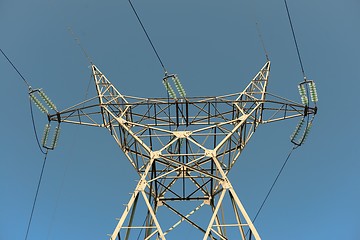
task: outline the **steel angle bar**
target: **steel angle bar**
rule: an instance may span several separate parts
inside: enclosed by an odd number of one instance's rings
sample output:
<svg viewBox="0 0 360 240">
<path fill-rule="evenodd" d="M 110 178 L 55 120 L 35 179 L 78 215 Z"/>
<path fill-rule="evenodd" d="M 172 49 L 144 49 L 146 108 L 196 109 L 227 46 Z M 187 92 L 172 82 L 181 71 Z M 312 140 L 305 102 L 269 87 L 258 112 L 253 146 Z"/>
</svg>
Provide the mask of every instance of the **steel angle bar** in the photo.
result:
<svg viewBox="0 0 360 240">
<path fill-rule="evenodd" d="M 238 224 L 237 224 L 239 228 L 239 231 L 242 237 L 242 239 L 246 239 L 246 236 L 243 228 L 241 227 L 246 226 L 248 226 L 248 224 L 242 224 L 240 215 L 239 214 L 238 209 L 236 205 L 236 203 L 230 191 L 229 190 L 229 194 L 233 208 L 236 218 Z"/>
<path fill-rule="evenodd" d="M 171 231 L 177 227 L 181 222 L 186 221 L 192 225 L 192 226 L 201 231 L 204 233 L 207 232 L 197 224 L 188 218 L 192 215 L 202 207 L 204 206 L 204 203 L 201 204 L 189 213 L 186 215 L 181 214 L 181 213 L 174 208 L 169 205 L 170 204 L 164 203 L 163 202 L 164 206 L 165 206 L 176 214 L 182 218 L 177 222 L 164 233 L 164 235 L 168 234 Z"/>
<path fill-rule="evenodd" d="M 305 115 L 301 114 L 297 114 L 295 115 L 294 115 L 283 117 L 276 118 L 264 121 L 263 124 L 264 124 L 280 121 L 290 119 L 299 117 L 303 117 Z"/>
<path fill-rule="evenodd" d="M 186 138 L 186 139 L 194 144 L 200 148 L 198 149 L 201 149 L 205 151 L 207 149 L 201 145 L 203 144 L 199 144 L 195 139 L 191 137 L 191 135 L 187 137 Z"/>
<path fill-rule="evenodd" d="M 219 209 L 223 199 L 225 195 L 226 189 L 223 189 L 221 193 L 217 204 L 214 210 L 213 209 L 213 214 L 211 218 L 206 231 L 204 236 L 203 240 L 207 240 L 207 239 L 209 235 L 213 225 Z M 215 233 L 217 234 L 216 231 Z"/>
<path fill-rule="evenodd" d="M 209 229 L 212 231 L 209 233 L 213 232 L 214 233 L 223 240 L 229 240 L 221 234 L 214 230 L 215 229 Z M 214 224 L 213 226 L 215 226 Z"/>
<path fill-rule="evenodd" d="M 158 177 L 152 178 L 149 180 L 148 179 L 148 183 L 150 183 L 157 180 L 165 177 L 172 173 L 177 171 L 183 167 L 180 166 L 173 169 L 168 171 L 166 171 L 166 173 L 156 176 Z"/>
<path fill-rule="evenodd" d="M 206 124 L 207 126 L 202 128 L 197 129 L 192 131 L 192 134 L 208 130 L 213 128 L 216 127 L 224 125 L 227 125 L 239 122 L 243 116 L 246 116 L 244 115 L 240 116 L 239 118 L 235 119 L 225 122 L 214 123 Z M 208 126 L 209 124 L 211 126 Z"/>
<path fill-rule="evenodd" d="M 208 180 L 201 185 L 194 179 L 189 175 L 190 176 L 190 180 L 196 185 L 197 189 L 193 191 L 193 192 L 186 196 L 188 197 L 185 198 L 191 198 L 192 194 L 193 195 L 200 190 L 203 191 L 201 192 L 208 195 L 209 193 L 207 189 L 203 190 L 205 189 L 202 187 L 206 187 L 206 183 L 207 184 L 212 180 L 210 179 Z M 204 180 L 204 178 L 200 178 L 203 180 Z"/>
<path fill-rule="evenodd" d="M 164 184 L 160 182 L 157 183 L 160 185 L 165 189 L 161 191 L 159 195 L 160 196 L 162 196 L 158 198 L 161 200 L 162 199 L 161 197 L 167 192 L 171 192 L 173 194 L 178 198 L 182 198 L 181 196 L 172 190 L 171 191 L 171 186 L 180 178 L 176 178 L 174 179 L 167 185 Z M 180 174 L 178 174 L 178 177 L 180 177 Z"/>
<path fill-rule="evenodd" d="M 137 136 L 132 132 L 130 128 L 126 126 L 127 125 L 121 122 L 118 123 L 133 137 L 133 138 L 138 141 L 141 146 L 149 153 L 151 152 L 151 151 L 147 145 Z M 112 112 L 105 108 L 107 112 L 111 115 L 113 116 L 111 117 L 115 117 Z"/>
<path fill-rule="evenodd" d="M 175 164 L 177 164 L 183 167 L 185 167 L 191 170 L 199 173 L 209 177 L 214 178 L 218 180 L 222 180 L 223 179 L 216 176 L 210 174 L 204 171 L 202 171 L 186 164 L 173 160 L 169 158 L 166 158 L 166 160 Z"/>
</svg>

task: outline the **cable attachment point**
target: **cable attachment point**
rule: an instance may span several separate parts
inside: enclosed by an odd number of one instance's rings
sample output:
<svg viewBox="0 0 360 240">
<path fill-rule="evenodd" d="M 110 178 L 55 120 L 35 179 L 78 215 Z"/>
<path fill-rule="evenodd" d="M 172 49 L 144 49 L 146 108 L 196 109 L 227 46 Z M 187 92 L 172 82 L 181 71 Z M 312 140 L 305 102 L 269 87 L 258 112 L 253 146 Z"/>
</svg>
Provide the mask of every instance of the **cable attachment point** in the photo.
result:
<svg viewBox="0 0 360 240">
<path fill-rule="evenodd" d="M 177 91 L 180 96 L 180 98 L 186 98 L 186 94 L 185 90 L 182 85 L 180 81 L 180 80 L 176 74 L 172 74 L 168 75 L 166 72 L 164 79 L 163 77 L 163 83 L 165 87 L 171 98 L 176 99 L 177 99 L 177 96 L 171 85 L 169 81 L 169 79 L 172 79 L 174 85 Z"/>
</svg>

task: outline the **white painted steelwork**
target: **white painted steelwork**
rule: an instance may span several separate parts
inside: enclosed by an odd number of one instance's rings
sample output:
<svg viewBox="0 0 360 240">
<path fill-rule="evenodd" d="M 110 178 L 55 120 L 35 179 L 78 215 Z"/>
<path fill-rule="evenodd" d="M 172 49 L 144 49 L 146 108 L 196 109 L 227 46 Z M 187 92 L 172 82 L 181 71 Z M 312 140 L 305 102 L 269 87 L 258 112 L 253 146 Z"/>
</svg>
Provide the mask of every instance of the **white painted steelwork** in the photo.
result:
<svg viewBox="0 0 360 240">
<path fill-rule="evenodd" d="M 91 66 L 98 96 L 50 116 L 50 120 L 54 121 L 107 128 L 139 176 L 139 181 L 114 230 L 110 236 L 110 240 L 121 239 L 172 239 L 172 234 L 182 225 L 187 223 L 197 231 L 203 240 L 212 239 L 261 239 L 258 233 L 230 182 L 228 174 L 257 128 L 261 124 L 310 115 L 316 113 L 316 109 L 266 92 L 270 68 L 269 60 L 251 81 L 244 91 L 238 93 L 213 97 L 182 97 L 173 99 L 163 98 L 142 98 L 122 95 L 95 65 Z M 185 208 L 190 208 L 184 214 Z M 201 211 L 201 217 L 196 217 Z M 248 229 L 250 234 L 246 235 Z"/>
</svg>

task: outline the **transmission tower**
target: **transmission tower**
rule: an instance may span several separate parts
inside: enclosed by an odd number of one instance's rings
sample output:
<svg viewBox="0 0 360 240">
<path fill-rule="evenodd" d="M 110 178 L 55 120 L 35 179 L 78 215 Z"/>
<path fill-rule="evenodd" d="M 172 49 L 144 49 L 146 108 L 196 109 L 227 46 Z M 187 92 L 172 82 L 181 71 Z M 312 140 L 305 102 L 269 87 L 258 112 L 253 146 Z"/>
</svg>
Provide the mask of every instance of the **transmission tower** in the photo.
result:
<svg viewBox="0 0 360 240">
<path fill-rule="evenodd" d="M 306 81 L 298 85 L 302 103 L 297 103 L 267 92 L 267 87 L 270 70 L 270 61 L 268 61 L 255 76 L 242 92 L 214 97 L 187 97 L 176 75 L 166 75 L 163 82 L 171 97 L 165 98 L 144 98 L 122 95 L 95 65 L 90 65 L 97 92 L 96 96 L 59 112 L 42 90 L 35 90 L 30 93 L 31 98 L 48 117 L 49 122 L 44 129 L 43 148 L 54 149 L 59 135 L 60 123 L 68 123 L 107 128 L 139 176 L 139 180 L 113 232 L 110 236 L 110 240 L 131 239 L 173 239 L 180 231 L 188 231 L 187 224 L 194 228 L 193 239 L 253 239 L 260 240 L 259 235 L 247 213 L 229 179 L 228 174 L 259 125 L 294 118 L 301 118 L 290 141 L 300 146 L 306 138 L 317 110 L 316 106 L 317 98 L 314 81 Z M 52 141 L 48 142 L 52 122 L 56 124 Z M 180 96 L 178 97 L 171 85 L 175 86 Z M 309 100 L 307 92 L 311 95 Z M 45 103 L 50 107 L 45 107 Z"/>
</svg>

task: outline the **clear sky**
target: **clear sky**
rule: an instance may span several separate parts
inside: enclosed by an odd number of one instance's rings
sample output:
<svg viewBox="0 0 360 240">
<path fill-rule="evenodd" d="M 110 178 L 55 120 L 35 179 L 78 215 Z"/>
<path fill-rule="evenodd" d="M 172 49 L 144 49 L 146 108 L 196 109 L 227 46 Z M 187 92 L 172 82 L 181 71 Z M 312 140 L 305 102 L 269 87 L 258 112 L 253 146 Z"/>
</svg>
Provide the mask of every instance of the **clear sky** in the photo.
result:
<svg viewBox="0 0 360 240">
<path fill-rule="evenodd" d="M 267 240 L 298 239 L 360 239 L 359 137 L 360 133 L 358 103 L 360 52 L 360 2 L 356 0 L 335 1 L 331 0 L 288 0 L 307 77 L 316 81 L 319 97 L 319 112 L 306 144 L 294 152 L 255 225 L 262 238 Z M 91 74 L 87 60 L 68 31 L 69 26 L 79 36 L 83 46 L 99 68 L 123 94 L 146 97 L 167 96 L 161 82 L 163 72 L 127 1 L 59 0 L 1 0 L 0 5 L 0 46 L 34 88 L 43 88 L 60 110 L 84 100 Z M 302 77 L 283 1 L 279 0 L 180 1 L 168 0 L 143 1 L 133 0 L 134 4 L 168 70 L 179 75 L 189 95 L 217 95 L 241 91 L 266 61 L 256 30 L 255 19 L 259 22 L 265 44 L 272 62 L 269 91 L 300 102 L 297 87 Z M 120 216 L 136 183 L 137 176 L 107 131 L 103 129 L 63 124 L 58 147 L 49 153 L 28 240 L 107 239 L 106 234 L 111 233 L 116 223 L 115 218 Z M 26 86 L 4 58 L 0 55 L 0 68 L 2 88 L 0 97 L 2 103 L 0 131 L 0 240 L 24 239 L 43 158 L 37 147 L 32 127 Z M 288 138 L 297 124 L 296 120 L 260 126 L 229 176 L 251 219 L 255 214 L 292 146 Z M 46 119 L 39 111 L 35 111 L 36 125 L 41 136 Z"/>
</svg>

